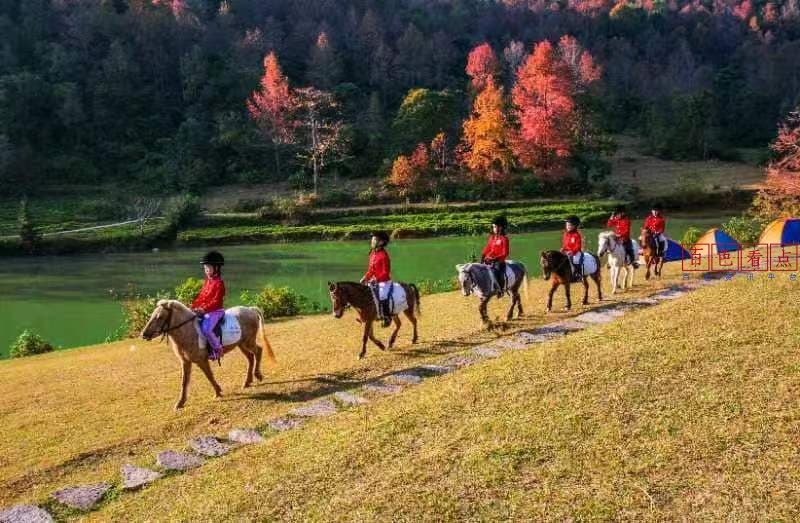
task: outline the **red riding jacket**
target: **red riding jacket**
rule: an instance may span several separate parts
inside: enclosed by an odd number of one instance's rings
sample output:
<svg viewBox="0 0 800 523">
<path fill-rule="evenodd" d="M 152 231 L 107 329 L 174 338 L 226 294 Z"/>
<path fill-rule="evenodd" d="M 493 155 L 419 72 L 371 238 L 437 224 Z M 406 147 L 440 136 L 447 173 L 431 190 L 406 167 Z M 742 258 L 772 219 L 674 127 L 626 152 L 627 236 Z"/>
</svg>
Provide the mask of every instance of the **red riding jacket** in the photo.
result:
<svg viewBox="0 0 800 523">
<path fill-rule="evenodd" d="M 378 283 L 383 282 L 390 281 L 390 260 L 388 254 L 384 249 L 380 249 L 371 252 L 369 256 L 368 270 L 364 276 L 364 280 L 368 281 L 374 278 Z"/>
<path fill-rule="evenodd" d="M 225 288 L 223 280 L 219 277 L 209 277 L 205 282 L 198 295 L 192 303 L 190 308 L 195 309 L 201 308 L 206 312 L 216 311 L 223 308 L 223 299 L 225 295 Z"/>
<path fill-rule="evenodd" d="M 630 239 L 631 224 L 631 220 L 626 217 L 621 218 L 615 217 L 608 220 L 607 226 L 614 229 L 615 235 L 623 241 L 626 241 Z"/>
<path fill-rule="evenodd" d="M 580 252 L 582 248 L 582 238 L 580 233 L 576 230 L 571 232 L 568 231 L 564 233 L 562 240 L 562 252 L 563 252 L 572 256 Z"/>
<path fill-rule="evenodd" d="M 665 224 L 666 222 L 664 216 L 654 216 L 651 214 L 647 216 L 643 226 L 648 229 L 655 234 L 663 234 L 665 230 Z"/>
<path fill-rule="evenodd" d="M 494 234 L 490 235 L 487 243 L 482 252 L 482 258 L 488 261 L 492 261 L 505 262 L 509 254 L 509 241 L 507 236 L 503 235 L 497 235 Z"/>
</svg>

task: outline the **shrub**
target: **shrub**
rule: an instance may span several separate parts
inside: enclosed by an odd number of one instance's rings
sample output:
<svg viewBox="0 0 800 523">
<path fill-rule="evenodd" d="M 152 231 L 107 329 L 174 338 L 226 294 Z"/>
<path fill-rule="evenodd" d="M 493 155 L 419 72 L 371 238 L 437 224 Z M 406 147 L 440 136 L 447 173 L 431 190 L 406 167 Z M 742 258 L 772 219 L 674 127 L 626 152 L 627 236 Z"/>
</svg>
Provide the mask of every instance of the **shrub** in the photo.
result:
<svg viewBox="0 0 800 523">
<path fill-rule="evenodd" d="M 262 198 L 256 199 L 240 199 L 236 202 L 232 208 L 233 212 L 258 212 L 262 208 L 269 205 L 268 201 Z"/>
<path fill-rule="evenodd" d="M 175 299 L 187 305 L 191 303 L 201 290 L 204 282 L 202 279 L 189 277 L 182 283 L 175 287 L 174 292 L 174 299 Z"/>
<path fill-rule="evenodd" d="M 261 310 L 265 318 L 292 316 L 299 314 L 303 307 L 308 304 L 308 300 L 288 287 L 275 287 L 271 285 L 267 285 L 259 292 L 255 294 L 245 290 L 240 295 L 241 304 L 257 307 Z"/>
<path fill-rule="evenodd" d="M 702 231 L 696 227 L 690 226 L 686 231 L 681 239 L 681 243 L 686 246 L 695 244 L 702 234 Z"/>
<path fill-rule="evenodd" d="M 167 203 L 164 215 L 167 221 L 169 227 L 176 231 L 180 228 L 182 228 L 189 224 L 199 214 L 200 210 L 199 200 L 195 195 L 184 194 L 170 199 Z"/>
<path fill-rule="evenodd" d="M 295 199 L 278 197 L 272 200 L 272 207 L 281 218 L 286 225 L 298 225 L 304 223 L 308 216 L 310 211 L 309 199 L 300 197 L 296 201 Z M 258 215 L 262 216 L 261 211 Z"/>
<path fill-rule="evenodd" d="M 335 207 L 347 206 L 353 204 L 354 198 L 350 192 L 339 189 L 333 189 L 323 194 L 320 200 L 324 205 Z"/>
<path fill-rule="evenodd" d="M 358 193 L 355 198 L 358 203 L 363 204 L 371 204 L 375 203 L 379 201 L 379 197 L 374 188 L 370 186 L 363 190 Z"/>
<path fill-rule="evenodd" d="M 743 216 L 741 217 L 732 217 L 729 221 L 722 225 L 722 229 L 728 234 L 742 244 L 757 243 L 765 224 L 761 219 L 754 217 Z"/>
<path fill-rule="evenodd" d="M 54 350 L 52 346 L 41 338 L 42 337 L 26 329 L 22 332 L 14 343 L 10 346 L 10 357 L 15 358 L 23 357 L 50 352 Z"/>
</svg>

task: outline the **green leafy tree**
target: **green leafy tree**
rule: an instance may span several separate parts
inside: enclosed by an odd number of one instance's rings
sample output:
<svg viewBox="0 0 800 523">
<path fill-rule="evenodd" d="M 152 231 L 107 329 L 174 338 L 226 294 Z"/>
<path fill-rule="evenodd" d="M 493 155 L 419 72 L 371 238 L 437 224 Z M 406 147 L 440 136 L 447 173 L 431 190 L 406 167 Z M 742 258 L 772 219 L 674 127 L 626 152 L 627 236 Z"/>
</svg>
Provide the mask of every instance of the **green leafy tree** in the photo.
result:
<svg viewBox="0 0 800 523">
<path fill-rule="evenodd" d="M 437 91 L 422 88 L 410 90 L 403 100 L 391 127 L 391 145 L 390 156 L 395 157 L 400 154 L 411 152 L 419 142 L 429 143 L 438 133 L 443 132 L 449 135 L 458 135 L 459 119 L 459 101 L 455 92 L 449 90 Z"/>
</svg>

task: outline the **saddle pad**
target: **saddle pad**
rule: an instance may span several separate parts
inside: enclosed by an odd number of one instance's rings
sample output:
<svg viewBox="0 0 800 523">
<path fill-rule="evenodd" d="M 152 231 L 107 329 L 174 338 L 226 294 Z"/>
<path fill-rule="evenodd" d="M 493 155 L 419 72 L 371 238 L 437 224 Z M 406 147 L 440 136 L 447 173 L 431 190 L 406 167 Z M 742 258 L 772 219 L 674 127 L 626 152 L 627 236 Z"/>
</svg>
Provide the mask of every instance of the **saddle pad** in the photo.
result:
<svg viewBox="0 0 800 523">
<path fill-rule="evenodd" d="M 584 253 L 583 264 L 583 274 L 588 276 L 593 274 L 597 271 L 598 267 L 597 263 L 595 258 L 588 253 Z"/>
<path fill-rule="evenodd" d="M 225 346 L 233 345 L 239 342 L 242 334 L 237 315 L 229 309 L 225 311 L 225 317 L 221 320 L 222 326 L 222 345 Z M 201 322 L 199 318 L 195 323 L 195 327 L 198 334 L 198 341 L 200 348 L 206 348 L 207 341 L 201 330 L 200 325 Z"/>
<path fill-rule="evenodd" d="M 393 283 L 392 294 L 391 292 L 390 308 L 392 315 L 400 314 L 402 312 L 408 309 L 408 305 L 406 293 L 402 286 L 397 283 Z"/>
</svg>

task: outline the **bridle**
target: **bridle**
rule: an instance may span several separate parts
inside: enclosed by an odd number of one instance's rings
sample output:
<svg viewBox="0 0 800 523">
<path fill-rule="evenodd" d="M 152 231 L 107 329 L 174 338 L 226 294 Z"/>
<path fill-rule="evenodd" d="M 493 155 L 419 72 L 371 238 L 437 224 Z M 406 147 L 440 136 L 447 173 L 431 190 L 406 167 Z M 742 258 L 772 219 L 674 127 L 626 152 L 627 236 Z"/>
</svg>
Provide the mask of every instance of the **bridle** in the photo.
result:
<svg viewBox="0 0 800 523">
<path fill-rule="evenodd" d="M 558 270 L 566 263 L 569 261 L 569 255 L 564 254 L 564 257 L 560 263 L 554 267 L 550 268 L 552 261 L 552 256 L 549 252 L 541 257 L 547 262 L 547 266 L 550 270 L 544 270 L 544 278 L 545 280 L 549 279 L 550 275 L 554 273 L 558 274 Z"/>
<path fill-rule="evenodd" d="M 616 236 L 614 235 L 609 235 L 604 237 L 603 248 L 598 253 L 598 257 L 601 257 L 608 252 L 613 252 L 616 248 L 617 241 L 615 240 Z"/>
<path fill-rule="evenodd" d="M 469 269 L 460 271 L 465 275 L 464 281 L 462 285 L 462 290 L 467 297 L 472 293 L 476 286 L 476 284 Z"/>
<path fill-rule="evenodd" d="M 158 341 L 163 341 L 166 337 L 169 332 L 173 331 L 194 320 L 198 317 L 196 314 L 194 314 L 184 321 L 176 325 L 170 326 L 173 314 L 173 309 L 170 307 L 165 307 L 161 307 L 167 310 L 167 314 L 156 333 L 153 337 L 161 336 L 161 339 Z"/>
</svg>

